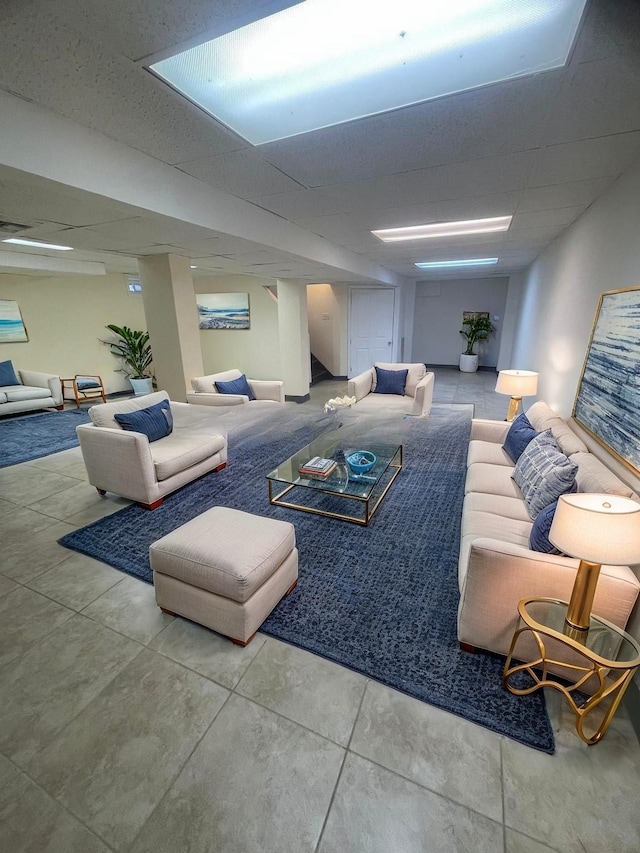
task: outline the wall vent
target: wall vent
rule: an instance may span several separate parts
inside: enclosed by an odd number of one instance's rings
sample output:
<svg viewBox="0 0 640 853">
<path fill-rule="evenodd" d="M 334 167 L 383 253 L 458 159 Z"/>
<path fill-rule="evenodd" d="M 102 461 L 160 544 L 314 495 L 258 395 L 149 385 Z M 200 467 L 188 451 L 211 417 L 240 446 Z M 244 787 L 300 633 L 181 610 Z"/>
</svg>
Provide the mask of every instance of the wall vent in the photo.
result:
<svg viewBox="0 0 640 853">
<path fill-rule="evenodd" d="M 28 230 L 32 226 L 28 225 L 22 224 L 0 220 L 0 233 L 5 234 L 15 234 L 22 231 Z"/>
</svg>

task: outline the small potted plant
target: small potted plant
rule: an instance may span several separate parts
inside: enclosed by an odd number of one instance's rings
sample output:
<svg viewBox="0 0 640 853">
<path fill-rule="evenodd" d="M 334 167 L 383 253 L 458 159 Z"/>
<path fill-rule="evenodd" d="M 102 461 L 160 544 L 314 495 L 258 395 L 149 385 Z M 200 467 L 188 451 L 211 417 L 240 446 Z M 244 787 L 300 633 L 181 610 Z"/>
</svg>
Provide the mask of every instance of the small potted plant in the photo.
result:
<svg viewBox="0 0 640 853">
<path fill-rule="evenodd" d="M 466 340 L 466 350 L 461 354 L 459 368 L 463 372 L 475 372 L 478 368 L 478 356 L 475 352 L 475 346 L 477 342 L 486 340 L 493 332 L 494 328 L 487 315 L 478 313 L 463 318 L 463 329 L 459 330 Z"/>
<path fill-rule="evenodd" d="M 133 330 L 126 326 L 121 327 L 114 324 L 110 324 L 105 327 L 119 337 L 117 341 L 101 341 L 109 346 L 112 353 L 123 359 L 125 366 L 120 372 L 125 372 L 136 396 L 147 394 L 153 392 L 153 382 L 150 372 L 150 366 L 152 362 L 152 355 L 148 332 L 144 331 Z"/>
</svg>

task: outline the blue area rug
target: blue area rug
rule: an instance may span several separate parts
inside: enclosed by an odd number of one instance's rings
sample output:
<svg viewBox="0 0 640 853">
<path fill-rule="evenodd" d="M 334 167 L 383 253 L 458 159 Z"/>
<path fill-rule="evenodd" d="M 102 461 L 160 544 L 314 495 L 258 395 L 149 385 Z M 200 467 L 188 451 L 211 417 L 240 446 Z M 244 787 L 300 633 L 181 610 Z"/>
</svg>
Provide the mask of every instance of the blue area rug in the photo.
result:
<svg viewBox="0 0 640 853">
<path fill-rule="evenodd" d="M 0 468 L 25 462 L 75 447 L 79 445 L 75 429 L 80 423 L 88 423 L 90 419 L 86 411 L 77 409 L 62 412 L 54 411 L 0 420 Z"/>
<path fill-rule="evenodd" d="M 292 521 L 296 527 L 300 577 L 296 591 L 281 602 L 259 630 L 327 658 L 387 685 L 545 752 L 554 751 L 554 739 L 541 691 L 528 697 L 516 697 L 501 687 L 502 658 L 497 655 L 461 652 L 456 637 L 456 616 L 458 603 L 457 568 L 470 410 L 435 406 L 429 420 L 408 418 L 403 422 L 405 466 L 367 528 L 268 504 L 265 473 L 328 427 L 323 419 L 299 415 L 292 421 L 275 423 L 258 435 L 247 432 L 229 435 L 230 464 L 223 472 L 206 476 L 165 499 L 162 507 L 150 513 L 133 505 L 60 539 L 60 543 L 111 565 L 148 582 L 152 582 L 147 550 L 152 542 L 216 504 Z"/>
</svg>

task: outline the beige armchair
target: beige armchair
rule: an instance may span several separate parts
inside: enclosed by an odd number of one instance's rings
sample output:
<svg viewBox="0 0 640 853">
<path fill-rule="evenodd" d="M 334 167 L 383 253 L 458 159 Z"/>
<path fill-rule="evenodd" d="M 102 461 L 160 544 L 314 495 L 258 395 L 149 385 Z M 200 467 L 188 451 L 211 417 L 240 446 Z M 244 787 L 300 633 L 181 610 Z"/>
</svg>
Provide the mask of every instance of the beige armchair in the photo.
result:
<svg viewBox="0 0 640 853">
<path fill-rule="evenodd" d="M 434 385 L 434 374 L 428 371 L 423 363 L 376 363 L 373 367 L 348 381 L 348 396 L 356 396 L 356 403 L 353 408 L 359 412 L 367 412 L 379 414 L 406 414 L 416 416 L 427 416 L 431 410 Z M 376 393 L 376 367 L 390 371 L 408 370 L 404 395 Z"/>
<path fill-rule="evenodd" d="M 147 509 L 154 509 L 161 504 L 164 496 L 211 471 L 224 469 L 227 458 L 227 439 L 222 433 L 214 412 L 187 404 L 170 401 L 173 428 L 171 434 L 151 442 L 144 433 L 122 429 L 114 414 L 136 412 L 170 398 L 166 392 L 162 391 L 131 399 L 93 406 L 88 410 L 92 423 L 78 426 L 76 430 L 89 480 L 101 494 L 111 492 L 137 502 Z"/>
<path fill-rule="evenodd" d="M 227 382 L 241 378 L 243 374 L 238 368 L 191 379 L 192 391 L 187 393 L 187 401 L 192 404 L 215 406 L 227 406 L 241 405 L 252 402 L 247 395 L 220 393 L 216 386 L 216 381 Z M 246 379 L 256 401 L 281 403 L 285 403 L 284 384 L 282 380 L 264 380 Z"/>
</svg>

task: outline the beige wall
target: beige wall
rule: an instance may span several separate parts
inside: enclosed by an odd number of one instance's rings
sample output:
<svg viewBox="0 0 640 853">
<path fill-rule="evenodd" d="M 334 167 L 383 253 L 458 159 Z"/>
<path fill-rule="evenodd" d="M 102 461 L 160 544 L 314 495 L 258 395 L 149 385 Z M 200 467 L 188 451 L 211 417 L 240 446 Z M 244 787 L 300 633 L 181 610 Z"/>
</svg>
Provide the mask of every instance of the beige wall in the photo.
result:
<svg viewBox="0 0 640 853">
<path fill-rule="evenodd" d="M 112 336 L 105 327 L 107 323 L 129 326 L 136 329 L 146 329 L 142 297 L 127 291 L 127 276 L 120 274 L 102 276 L 69 275 L 62 277 L 38 277 L 11 275 L 0 275 L 0 299 L 12 299 L 18 302 L 29 337 L 28 343 L 0 344 L 0 361 L 11 359 L 16 367 L 30 369 L 70 377 L 78 373 L 101 374 L 108 393 L 131 389 L 125 376 L 116 372 L 120 362 L 99 339 Z"/>
<path fill-rule="evenodd" d="M 307 287 L 309 330 L 311 352 L 333 376 L 346 375 L 346 370 L 341 370 L 341 355 L 344 348 L 341 344 L 345 338 L 346 319 L 343 302 L 339 299 L 341 289 L 328 284 L 314 284 Z"/>
</svg>

